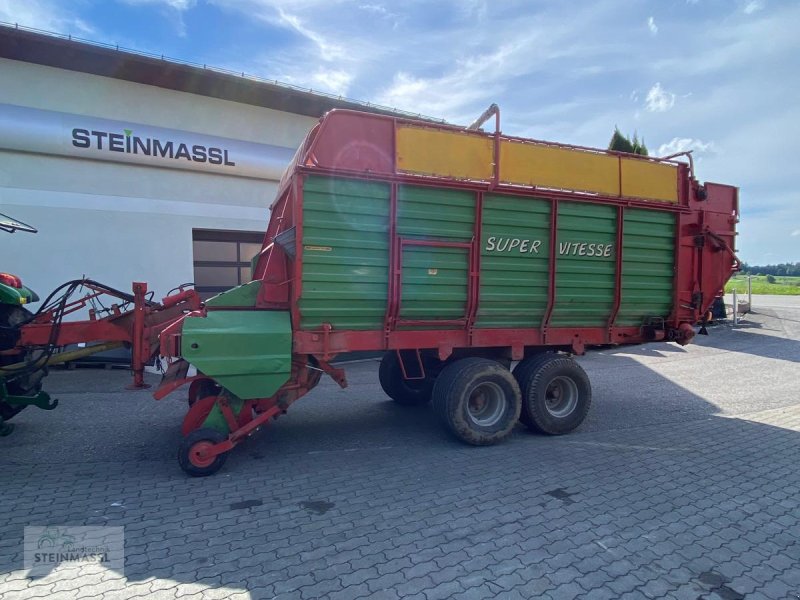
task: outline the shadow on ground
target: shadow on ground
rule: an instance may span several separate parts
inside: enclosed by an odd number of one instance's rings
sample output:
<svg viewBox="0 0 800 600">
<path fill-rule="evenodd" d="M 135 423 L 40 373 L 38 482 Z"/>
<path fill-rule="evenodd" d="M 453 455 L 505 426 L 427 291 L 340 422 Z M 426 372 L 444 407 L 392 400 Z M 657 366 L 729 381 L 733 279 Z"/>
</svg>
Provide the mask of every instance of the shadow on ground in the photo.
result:
<svg viewBox="0 0 800 600">
<path fill-rule="evenodd" d="M 800 557 L 800 477 L 795 466 L 800 456 L 797 419 L 775 424 L 715 416 L 719 407 L 618 350 L 589 358 L 585 363 L 595 385 L 595 407 L 586 425 L 571 435 L 555 438 L 532 435 L 520 427 L 508 444 L 485 448 L 464 447 L 444 432 L 428 408 L 403 408 L 387 400 L 376 384 L 376 362 L 352 366 L 350 391 L 326 382 L 267 431 L 236 448 L 223 471 L 211 478 L 189 479 L 179 472 L 173 458 L 181 409 L 178 399 L 157 405 L 130 393 L 105 394 L 97 389 L 82 395 L 67 376 L 56 382 L 71 392 L 60 412 L 21 420 L 20 435 L 0 440 L 5 467 L 0 474 L 0 504 L 10 508 L 0 519 L 0 588 L 54 597 L 73 586 L 90 592 L 181 589 L 183 594 L 208 589 L 227 595 L 246 590 L 252 598 L 353 597 L 383 590 L 407 597 L 424 590 L 431 597 L 447 597 L 460 590 L 483 587 L 497 595 L 516 589 L 529 597 L 573 585 L 622 595 L 621 580 L 634 584 L 631 589 L 652 585 L 676 594 L 681 590 L 739 598 L 796 571 Z M 22 532 L 25 524 L 125 526 L 125 579 L 114 573 L 91 574 L 65 581 L 57 571 L 37 580 L 22 580 Z M 704 345 L 784 360 L 798 344 L 741 330 L 712 338 Z M 637 356 L 656 361 L 660 353 L 681 354 L 685 349 L 664 345 L 635 348 Z"/>
</svg>

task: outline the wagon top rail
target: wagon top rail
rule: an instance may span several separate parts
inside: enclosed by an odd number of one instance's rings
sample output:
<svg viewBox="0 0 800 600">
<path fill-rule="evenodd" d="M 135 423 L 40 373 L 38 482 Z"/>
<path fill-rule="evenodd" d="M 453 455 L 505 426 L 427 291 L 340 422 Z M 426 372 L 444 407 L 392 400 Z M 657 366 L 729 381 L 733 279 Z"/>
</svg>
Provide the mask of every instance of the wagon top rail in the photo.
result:
<svg viewBox="0 0 800 600">
<path fill-rule="evenodd" d="M 295 158 L 296 167 L 369 176 L 432 179 L 455 184 L 479 184 L 490 189 L 515 188 L 531 191 L 563 191 L 593 196 L 685 206 L 689 202 L 692 165 L 671 158 L 657 158 L 511 136 L 502 134 L 499 129 L 499 111 L 494 132 L 381 115 L 336 109 L 325 115 L 308 137 Z"/>
</svg>

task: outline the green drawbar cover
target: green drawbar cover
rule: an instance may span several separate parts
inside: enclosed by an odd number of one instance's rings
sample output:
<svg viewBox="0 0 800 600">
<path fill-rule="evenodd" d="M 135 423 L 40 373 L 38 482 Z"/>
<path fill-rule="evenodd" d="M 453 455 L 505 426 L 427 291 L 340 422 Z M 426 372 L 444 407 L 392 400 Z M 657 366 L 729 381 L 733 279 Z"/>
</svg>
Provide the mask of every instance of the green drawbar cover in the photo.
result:
<svg viewBox="0 0 800 600">
<path fill-rule="evenodd" d="M 222 386 L 241 399 L 270 397 L 288 380 L 291 372 L 292 331 L 289 311 L 249 310 L 210 310 L 206 317 L 189 317 L 184 320 L 181 346 L 183 357 L 206 375 L 213 378 Z"/>
</svg>

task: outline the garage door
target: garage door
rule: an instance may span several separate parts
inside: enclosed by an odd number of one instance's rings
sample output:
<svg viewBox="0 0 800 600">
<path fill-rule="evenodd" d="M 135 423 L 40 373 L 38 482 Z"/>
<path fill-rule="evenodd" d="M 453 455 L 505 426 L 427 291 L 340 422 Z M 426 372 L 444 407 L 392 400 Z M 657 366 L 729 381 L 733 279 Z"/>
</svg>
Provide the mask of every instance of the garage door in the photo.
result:
<svg viewBox="0 0 800 600">
<path fill-rule="evenodd" d="M 204 300 L 219 293 L 251 280 L 250 261 L 261 249 L 264 234 L 257 232 L 193 229 L 193 259 L 195 288 Z"/>
</svg>

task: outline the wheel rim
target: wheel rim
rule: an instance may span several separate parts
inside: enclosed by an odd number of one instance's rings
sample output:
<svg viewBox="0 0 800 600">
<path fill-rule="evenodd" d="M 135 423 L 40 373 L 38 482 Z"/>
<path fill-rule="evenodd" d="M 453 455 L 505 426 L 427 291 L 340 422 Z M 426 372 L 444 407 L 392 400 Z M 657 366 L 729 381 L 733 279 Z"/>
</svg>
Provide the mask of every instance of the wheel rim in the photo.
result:
<svg viewBox="0 0 800 600">
<path fill-rule="evenodd" d="M 545 394 L 545 405 L 548 412 L 551 416 L 558 418 L 563 418 L 570 415 L 575 409 L 578 403 L 578 388 L 576 383 L 570 378 L 562 376 L 558 376 L 551 381 L 547 387 Z"/>
<path fill-rule="evenodd" d="M 214 443 L 206 440 L 202 440 L 192 445 L 188 454 L 189 461 L 194 467 L 201 468 L 205 468 L 213 464 L 216 457 L 215 455 L 208 455 L 205 457 L 201 456 L 201 453 L 206 452 L 214 446 Z"/>
<path fill-rule="evenodd" d="M 492 426 L 501 420 L 505 410 L 506 402 L 505 394 L 500 386 L 492 382 L 484 382 L 475 387 L 470 396 L 467 405 L 467 412 L 470 419 L 473 423 L 479 426 L 484 427 Z"/>
</svg>

